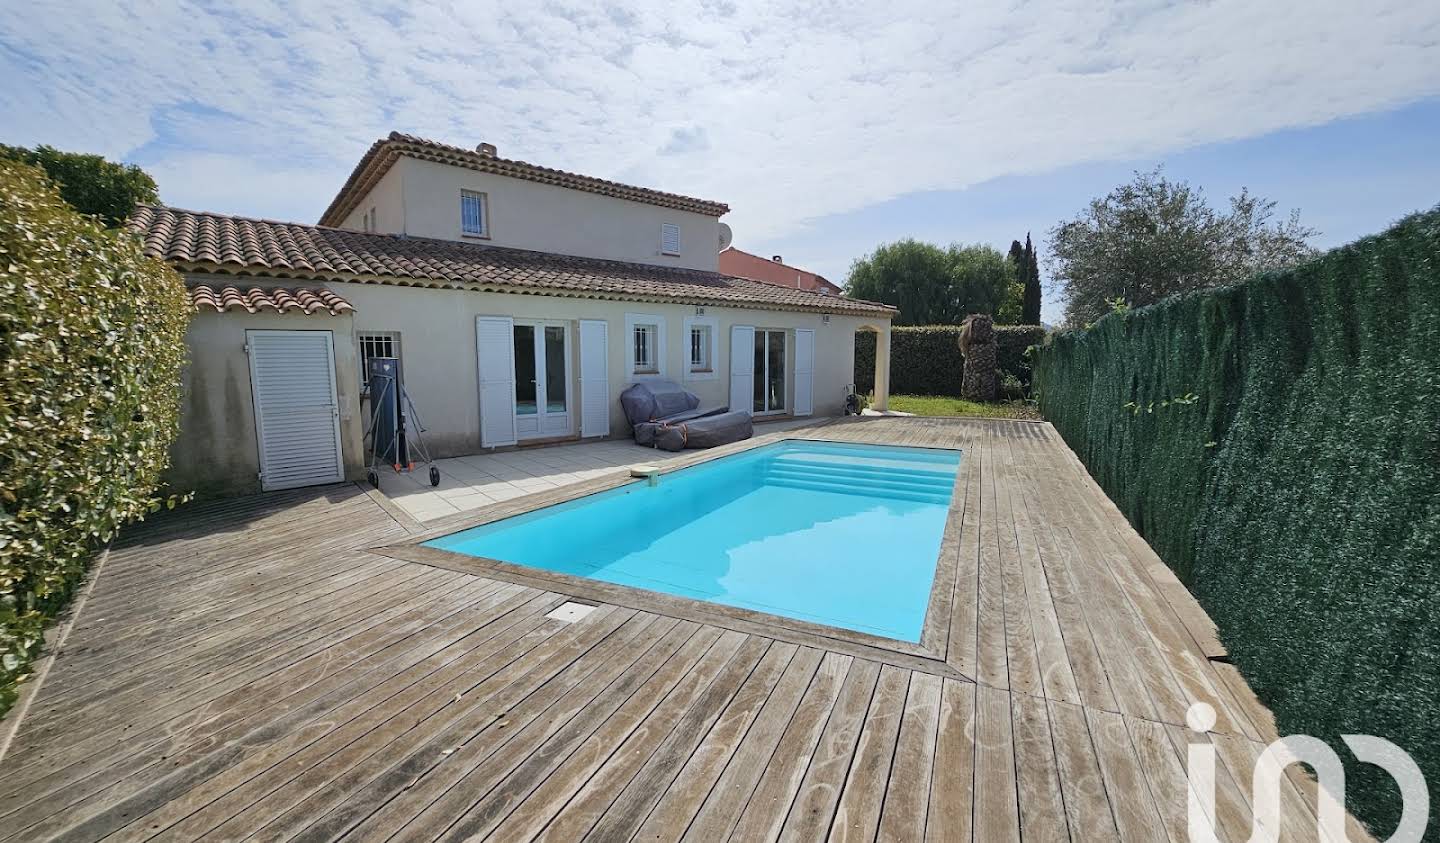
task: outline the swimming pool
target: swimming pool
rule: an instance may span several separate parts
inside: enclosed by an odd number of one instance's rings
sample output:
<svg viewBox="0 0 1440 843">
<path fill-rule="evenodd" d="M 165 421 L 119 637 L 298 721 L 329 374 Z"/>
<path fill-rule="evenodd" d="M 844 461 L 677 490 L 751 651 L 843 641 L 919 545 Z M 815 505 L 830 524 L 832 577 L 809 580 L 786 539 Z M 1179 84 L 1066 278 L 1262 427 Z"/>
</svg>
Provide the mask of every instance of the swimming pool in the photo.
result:
<svg viewBox="0 0 1440 843">
<path fill-rule="evenodd" d="M 961 452 L 950 450 L 789 440 L 660 476 L 652 486 L 646 480 L 425 542 L 429 547 L 914 642 L 920 639 Z"/>
</svg>

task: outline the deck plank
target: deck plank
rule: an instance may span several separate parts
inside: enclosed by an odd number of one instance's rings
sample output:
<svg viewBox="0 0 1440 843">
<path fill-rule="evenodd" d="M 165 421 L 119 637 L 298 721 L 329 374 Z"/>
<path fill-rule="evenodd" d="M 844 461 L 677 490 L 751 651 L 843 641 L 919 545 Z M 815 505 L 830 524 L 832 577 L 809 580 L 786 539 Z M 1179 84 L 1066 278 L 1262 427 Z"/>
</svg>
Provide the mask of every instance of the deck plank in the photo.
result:
<svg viewBox="0 0 1440 843">
<path fill-rule="evenodd" d="M 885 640 L 626 588 L 560 582 L 510 567 L 458 564 L 447 554 L 413 547 L 421 537 L 511 515 L 627 482 L 620 471 L 425 525 L 401 525 L 371 492 L 348 484 L 191 505 L 127 530 L 119 538 L 0 769 L 0 840 L 296 840 L 366 839 L 733 840 L 1184 840 L 1188 818 L 1187 753 L 1192 742 L 1218 753 L 1215 827 L 1226 840 L 1250 834 L 1249 774 L 1274 719 L 1233 667 L 1210 660 L 1221 651 L 1210 619 L 1123 518 L 1048 424 L 1003 420 L 888 418 L 831 422 L 680 457 L 687 466 L 786 437 L 962 449 L 936 571 L 937 588 L 918 644 Z M 1318 791 L 1312 778 L 1291 770 L 1282 790 L 1282 840 L 1313 839 Z M 1221 715 L 1212 734 L 1187 729 L 1185 708 L 1203 699 Z M 570 625 L 544 614 L 566 598 L 598 605 L 586 619 Z M 566 471 L 593 468 L 576 452 L 555 463 Z M 608 451 L 600 466 L 623 464 L 625 453 Z"/>
</svg>

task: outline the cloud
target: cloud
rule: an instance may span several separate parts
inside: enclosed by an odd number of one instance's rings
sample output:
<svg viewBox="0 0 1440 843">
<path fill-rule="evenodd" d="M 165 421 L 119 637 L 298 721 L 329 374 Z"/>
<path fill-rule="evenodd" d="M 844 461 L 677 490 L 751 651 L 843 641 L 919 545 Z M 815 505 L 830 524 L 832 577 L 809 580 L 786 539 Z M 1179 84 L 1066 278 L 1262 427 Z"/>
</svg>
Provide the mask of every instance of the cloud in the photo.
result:
<svg viewBox="0 0 1440 843">
<path fill-rule="evenodd" d="M 112 2 L 73 2 L 62 15 L 35 5 L 13 9 L 0 22 L 0 104 L 6 143 L 47 143 L 135 160 L 155 171 L 167 200 L 219 211 L 314 220 L 368 144 L 393 128 L 462 145 L 493 141 L 505 156 L 724 201 L 735 209 L 728 220 L 746 240 L 782 237 L 817 219 L 919 191 L 959 189 L 1005 175 L 1042 172 L 1080 162 L 1140 157 L 1383 109 L 1440 93 L 1440 7 L 1406 0 L 1170 3 L 1073 1 L 964 3 L 705 0 L 617 3 L 565 0 L 543 4 L 371 4 L 242 0 L 220 5 Z"/>
</svg>

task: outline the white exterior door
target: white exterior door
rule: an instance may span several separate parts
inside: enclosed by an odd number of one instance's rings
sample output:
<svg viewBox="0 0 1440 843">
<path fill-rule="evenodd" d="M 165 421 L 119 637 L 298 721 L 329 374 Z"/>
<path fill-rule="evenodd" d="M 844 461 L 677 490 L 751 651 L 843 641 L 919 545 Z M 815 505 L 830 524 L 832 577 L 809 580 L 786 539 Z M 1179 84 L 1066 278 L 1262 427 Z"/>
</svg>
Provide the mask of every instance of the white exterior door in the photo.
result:
<svg viewBox="0 0 1440 843">
<path fill-rule="evenodd" d="M 515 395 L 516 433 L 519 440 L 563 436 L 571 434 L 571 405 L 570 322 L 555 320 L 513 320 L 513 357 Z"/>
<path fill-rule="evenodd" d="M 755 366 L 754 355 L 754 343 L 755 329 L 750 326 L 738 326 L 732 326 L 730 353 L 730 396 L 729 407 L 731 411 L 753 412 Z"/>
<path fill-rule="evenodd" d="M 516 398 L 515 369 L 513 355 L 513 321 L 508 317 L 476 317 L 476 343 L 478 366 L 481 446 L 494 447 L 513 445 L 517 442 L 516 423 Z"/>
<path fill-rule="evenodd" d="M 262 488 L 267 491 L 338 482 L 344 479 L 332 333 L 328 331 L 247 330 L 246 334 Z"/>
<path fill-rule="evenodd" d="M 794 416 L 810 416 L 813 412 L 814 331 L 807 329 L 796 329 L 795 334 L 794 409 Z"/>
<path fill-rule="evenodd" d="M 602 320 L 581 320 L 579 324 L 580 346 L 580 391 L 581 437 L 604 436 L 609 435 L 610 399 L 608 373 L 608 324 Z"/>
</svg>

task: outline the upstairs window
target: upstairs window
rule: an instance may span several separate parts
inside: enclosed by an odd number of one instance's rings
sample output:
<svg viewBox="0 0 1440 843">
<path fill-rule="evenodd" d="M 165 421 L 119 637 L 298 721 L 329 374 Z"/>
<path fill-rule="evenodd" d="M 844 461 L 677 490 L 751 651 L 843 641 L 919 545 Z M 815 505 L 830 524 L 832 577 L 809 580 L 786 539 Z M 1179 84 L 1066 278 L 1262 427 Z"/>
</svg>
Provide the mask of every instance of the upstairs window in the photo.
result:
<svg viewBox="0 0 1440 843">
<path fill-rule="evenodd" d="M 681 247 L 680 240 L 680 227 L 676 224 L 664 223 L 661 228 L 661 254 L 679 256 Z"/>
<path fill-rule="evenodd" d="M 461 216 L 461 233 L 465 236 L 488 238 L 488 211 L 486 194 L 462 189 L 460 202 Z"/>
</svg>

